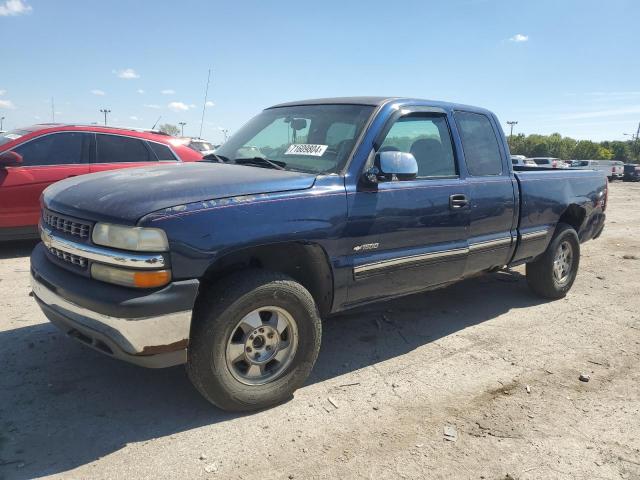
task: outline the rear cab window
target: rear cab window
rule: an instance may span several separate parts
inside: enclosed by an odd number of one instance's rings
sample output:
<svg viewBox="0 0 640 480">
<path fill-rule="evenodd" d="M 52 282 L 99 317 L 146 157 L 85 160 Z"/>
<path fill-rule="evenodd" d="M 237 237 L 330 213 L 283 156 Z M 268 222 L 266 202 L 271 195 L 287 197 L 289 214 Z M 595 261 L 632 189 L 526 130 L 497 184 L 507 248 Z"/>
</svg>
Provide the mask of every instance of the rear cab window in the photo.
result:
<svg viewBox="0 0 640 480">
<path fill-rule="evenodd" d="M 496 134 L 489 118 L 485 115 L 480 113 L 461 111 L 457 111 L 454 115 L 460 134 L 466 164 L 470 175 L 475 176 L 494 176 L 503 174 L 503 166 L 500 148 Z"/>
</svg>

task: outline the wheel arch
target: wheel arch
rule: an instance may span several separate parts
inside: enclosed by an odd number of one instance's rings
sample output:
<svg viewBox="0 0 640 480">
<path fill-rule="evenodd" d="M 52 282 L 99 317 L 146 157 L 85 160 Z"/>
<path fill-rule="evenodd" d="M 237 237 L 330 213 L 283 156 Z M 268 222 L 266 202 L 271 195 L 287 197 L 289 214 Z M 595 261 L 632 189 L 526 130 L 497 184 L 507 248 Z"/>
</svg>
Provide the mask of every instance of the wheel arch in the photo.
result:
<svg viewBox="0 0 640 480">
<path fill-rule="evenodd" d="M 200 279 L 204 285 L 210 285 L 233 273 L 243 270 L 258 268 L 282 273 L 288 275 L 301 284 L 309 291 L 315 301 L 322 317 L 331 312 L 333 300 L 334 279 L 328 256 L 323 247 L 316 243 L 296 241 L 255 246 L 244 248 L 227 253 L 214 260 L 208 267 Z"/>
<path fill-rule="evenodd" d="M 560 224 L 567 224 L 571 226 L 576 232 L 580 237 L 580 232 L 583 224 L 586 217 L 586 209 L 580 205 L 574 204 L 570 204 L 564 211 L 559 218 L 556 226 L 556 230 Z"/>
</svg>

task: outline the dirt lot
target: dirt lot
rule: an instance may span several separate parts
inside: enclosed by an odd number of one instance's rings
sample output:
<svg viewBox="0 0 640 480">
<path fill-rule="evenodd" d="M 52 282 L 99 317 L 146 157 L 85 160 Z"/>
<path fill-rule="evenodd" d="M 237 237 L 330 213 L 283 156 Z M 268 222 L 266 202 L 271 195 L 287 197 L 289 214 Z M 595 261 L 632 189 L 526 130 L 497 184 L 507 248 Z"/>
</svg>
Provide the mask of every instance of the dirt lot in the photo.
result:
<svg viewBox="0 0 640 480">
<path fill-rule="evenodd" d="M 72 478 L 217 478 L 246 479 L 369 478 L 573 479 L 616 478 L 640 479 L 640 184 L 614 183 L 611 187 L 608 225 L 601 239 L 584 245 L 579 277 L 566 300 L 543 302 L 528 292 L 522 268 L 511 274 L 499 273 L 467 281 L 450 288 L 371 307 L 325 321 L 322 351 L 311 380 L 288 404 L 252 415 L 228 415 L 210 406 L 192 389 L 182 369 L 145 370 L 107 358 L 60 335 L 47 321 L 28 294 L 29 253 L 34 244 L 0 246 L 0 478 L 23 479 L 44 476 Z M 577 380 L 582 371 L 592 376 L 588 384 Z M 455 437 L 445 440 L 445 430 Z"/>
</svg>

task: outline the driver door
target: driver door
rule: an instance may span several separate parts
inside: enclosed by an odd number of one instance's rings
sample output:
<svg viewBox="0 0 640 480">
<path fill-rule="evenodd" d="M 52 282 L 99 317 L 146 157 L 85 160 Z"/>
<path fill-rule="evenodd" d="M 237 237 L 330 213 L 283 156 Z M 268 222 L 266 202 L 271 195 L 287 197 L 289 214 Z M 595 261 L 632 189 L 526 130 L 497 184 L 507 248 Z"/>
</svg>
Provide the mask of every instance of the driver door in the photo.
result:
<svg viewBox="0 0 640 480">
<path fill-rule="evenodd" d="M 411 293 L 459 279 L 463 274 L 468 251 L 469 208 L 466 202 L 468 191 L 466 180 L 460 177 L 449 127 L 449 120 L 445 114 L 423 113 L 415 111 L 399 117 L 390 125 L 379 150 L 394 150 L 413 154 L 418 164 L 418 177 L 410 180 L 393 179 L 379 182 L 376 188 L 370 191 L 359 188 L 348 196 L 349 213 L 348 226 L 352 252 L 353 278 L 348 294 L 348 303 L 352 304 Z"/>
</svg>

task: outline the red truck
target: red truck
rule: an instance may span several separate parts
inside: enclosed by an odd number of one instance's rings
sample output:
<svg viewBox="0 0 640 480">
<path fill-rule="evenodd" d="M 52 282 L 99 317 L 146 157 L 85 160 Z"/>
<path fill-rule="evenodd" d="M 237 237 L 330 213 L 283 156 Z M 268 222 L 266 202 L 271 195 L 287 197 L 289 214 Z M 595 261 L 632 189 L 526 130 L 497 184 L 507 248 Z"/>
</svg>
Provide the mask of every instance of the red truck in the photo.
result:
<svg viewBox="0 0 640 480">
<path fill-rule="evenodd" d="M 80 175 L 114 169 L 196 161 L 202 159 L 202 154 L 188 147 L 179 139 L 157 132 L 89 125 L 40 124 L 0 134 L 0 241 L 37 237 L 37 226 L 40 216 L 39 196 L 46 187 L 60 180 Z"/>
</svg>

